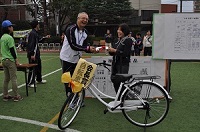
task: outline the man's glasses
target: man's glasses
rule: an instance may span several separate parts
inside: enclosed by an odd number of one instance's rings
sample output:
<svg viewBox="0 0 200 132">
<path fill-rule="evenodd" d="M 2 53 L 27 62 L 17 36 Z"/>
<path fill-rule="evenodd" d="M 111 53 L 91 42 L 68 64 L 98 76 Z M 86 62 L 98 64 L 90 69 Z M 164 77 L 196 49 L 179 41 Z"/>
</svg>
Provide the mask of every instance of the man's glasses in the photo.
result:
<svg viewBox="0 0 200 132">
<path fill-rule="evenodd" d="M 88 21 L 90 19 L 83 17 L 79 17 L 79 19 Z"/>
</svg>

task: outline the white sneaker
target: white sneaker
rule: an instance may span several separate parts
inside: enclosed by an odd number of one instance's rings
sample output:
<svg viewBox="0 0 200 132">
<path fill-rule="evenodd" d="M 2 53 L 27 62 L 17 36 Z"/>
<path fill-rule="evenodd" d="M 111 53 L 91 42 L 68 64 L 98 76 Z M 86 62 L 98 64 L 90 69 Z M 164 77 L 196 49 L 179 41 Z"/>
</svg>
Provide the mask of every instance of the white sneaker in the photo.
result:
<svg viewBox="0 0 200 132">
<path fill-rule="evenodd" d="M 27 86 L 33 88 L 34 88 L 34 84 L 30 84 L 30 85 Z M 36 84 L 35 87 L 37 87 Z"/>
<path fill-rule="evenodd" d="M 36 83 L 40 84 L 44 84 L 48 81 L 45 80 L 42 80 L 41 82 L 36 81 Z"/>
</svg>

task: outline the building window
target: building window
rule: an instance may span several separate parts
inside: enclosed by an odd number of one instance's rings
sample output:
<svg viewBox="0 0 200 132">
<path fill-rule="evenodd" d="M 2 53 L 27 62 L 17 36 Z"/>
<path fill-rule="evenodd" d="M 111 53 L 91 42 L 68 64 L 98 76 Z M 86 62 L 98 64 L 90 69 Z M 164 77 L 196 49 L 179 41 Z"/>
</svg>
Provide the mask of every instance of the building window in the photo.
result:
<svg viewBox="0 0 200 132">
<path fill-rule="evenodd" d="M 140 19 L 143 21 L 152 21 L 153 19 L 153 14 L 155 13 L 159 13 L 159 10 L 142 10 L 141 13 L 142 18 Z"/>
</svg>

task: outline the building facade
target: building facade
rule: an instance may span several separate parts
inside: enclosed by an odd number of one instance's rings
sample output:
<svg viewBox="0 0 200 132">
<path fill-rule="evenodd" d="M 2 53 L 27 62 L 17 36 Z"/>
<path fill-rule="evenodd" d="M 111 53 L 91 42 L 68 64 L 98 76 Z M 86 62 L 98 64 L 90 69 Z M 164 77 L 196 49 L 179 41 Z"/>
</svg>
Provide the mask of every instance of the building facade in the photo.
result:
<svg viewBox="0 0 200 132">
<path fill-rule="evenodd" d="M 131 4 L 134 9 L 134 10 L 138 11 L 138 16 L 142 17 L 141 18 L 141 24 L 146 23 L 150 23 L 151 20 L 152 22 L 152 19 L 153 13 L 157 13 L 161 12 L 161 0 L 147 0 L 149 1 L 145 0 L 130 0 Z"/>
<path fill-rule="evenodd" d="M 37 4 L 38 1 L 42 2 L 40 1 L 42 0 L 34 0 L 36 1 L 36 4 L 34 4 L 32 0 L 19 0 L 21 1 L 17 0 L 0 0 L 0 21 L 5 20 L 3 19 L 8 19 L 12 21 L 19 21 L 23 20 L 22 21 L 26 20 L 30 21 L 40 16 L 40 17 L 42 16 L 37 14 L 41 13 L 34 7 L 38 6 L 38 7 L 41 5 Z M 27 11 L 27 6 L 35 11 L 35 13 L 31 14 L 31 13 Z"/>
<path fill-rule="evenodd" d="M 17 6 L 17 4 L 20 4 L 19 1 L 15 0 L 0 0 L 0 19 L 1 21 L 5 19 L 8 19 L 12 21 L 20 20 L 24 20 L 26 19 L 25 10 L 26 12 L 25 6 Z M 22 0 L 20 1 L 23 3 L 26 1 Z"/>
<path fill-rule="evenodd" d="M 139 24 L 141 27 L 141 29 L 142 31 L 151 30 L 152 28 L 153 14 L 156 13 L 160 13 L 161 11 L 161 0 L 147 0 L 149 1 L 145 0 L 130 0 L 131 4 L 131 5 L 135 11 L 138 15 L 137 19 L 139 19 Z"/>
<path fill-rule="evenodd" d="M 195 13 L 199 13 L 200 11 L 200 1 L 194 1 L 193 3 L 194 7 L 193 5 L 193 10 Z"/>
</svg>

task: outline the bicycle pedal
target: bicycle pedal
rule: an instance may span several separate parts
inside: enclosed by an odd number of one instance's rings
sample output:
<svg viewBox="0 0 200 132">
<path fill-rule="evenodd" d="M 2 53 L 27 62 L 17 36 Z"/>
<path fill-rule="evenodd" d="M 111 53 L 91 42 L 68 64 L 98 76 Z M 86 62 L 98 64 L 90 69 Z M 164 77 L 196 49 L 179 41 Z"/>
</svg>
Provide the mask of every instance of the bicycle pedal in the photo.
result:
<svg viewBox="0 0 200 132">
<path fill-rule="evenodd" d="M 105 109 L 104 112 L 105 115 L 108 111 L 108 109 Z"/>
</svg>

